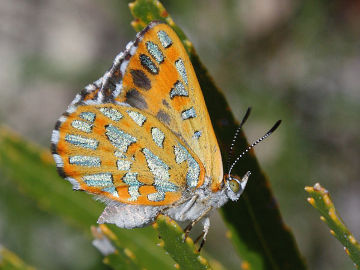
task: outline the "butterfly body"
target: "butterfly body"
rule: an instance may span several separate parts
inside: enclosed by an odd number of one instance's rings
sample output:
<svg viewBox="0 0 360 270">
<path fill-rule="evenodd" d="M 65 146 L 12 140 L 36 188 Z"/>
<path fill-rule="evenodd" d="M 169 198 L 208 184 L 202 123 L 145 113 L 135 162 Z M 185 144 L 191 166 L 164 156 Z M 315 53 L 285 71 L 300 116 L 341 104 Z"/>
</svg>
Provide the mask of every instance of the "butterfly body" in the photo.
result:
<svg viewBox="0 0 360 270">
<path fill-rule="evenodd" d="M 175 220 L 180 222 L 197 220 L 200 217 L 209 216 L 211 211 L 220 207 L 226 203 L 229 198 L 226 194 L 226 189 L 223 189 L 216 192 L 212 192 L 209 184 L 205 185 L 193 191 L 185 191 L 182 196 L 182 200 L 171 205 L 165 206 L 157 206 L 157 207 L 142 205 L 133 205 L 114 202 L 110 202 L 98 220 L 99 223 L 113 223 L 122 228 L 132 228 L 143 227 L 151 224 L 160 213 L 166 215 Z"/>
<path fill-rule="evenodd" d="M 154 221 L 158 214 L 164 214 L 178 221 L 189 221 L 193 224 L 203 219 L 205 238 L 209 225 L 209 216 L 212 210 L 221 207 L 229 198 L 233 200 L 238 199 L 246 184 L 248 175 L 241 181 L 223 176 L 222 160 L 219 148 L 201 90 L 189 58 L 180 40 L 172 29 L 164 23 L 152 22 L 142 32 L 138 33 L 136 40 L 128 44 L 125 51 L 116 56 L 113 64 L 103 77 L 86 87 L 74 100 L 58 121 L 52 135 L 52 151 L 60 175 L 72 183 L 74 189 L 87 191 L 106 203 L 106 208 L 99 218 L 98 223 L 114 223 L 123 228 L 143 227 Z"/>
</svg>

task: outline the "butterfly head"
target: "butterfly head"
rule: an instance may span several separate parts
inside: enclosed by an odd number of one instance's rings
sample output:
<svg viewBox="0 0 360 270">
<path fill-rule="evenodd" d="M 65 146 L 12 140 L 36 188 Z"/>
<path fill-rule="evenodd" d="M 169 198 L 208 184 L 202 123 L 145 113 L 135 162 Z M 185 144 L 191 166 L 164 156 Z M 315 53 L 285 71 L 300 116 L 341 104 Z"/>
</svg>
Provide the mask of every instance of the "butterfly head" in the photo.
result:
<svg viewBox="0 0 360 270">
<path fill-rule="evenodd" d="M 231 175 L 226 175 L 224 176 L 225 190 L 227 196 L 233 201 L 237 201 L 244 190 L 251 172 L 249 171 L 241 178 Z"/>
<path fill-rule="evenodd" d="M 230 152 L 228 160 L 228 173 L 224 175 L 224 180 L 226 191 L 225 189 L 227 195 L 230 199 L 234 201 L 238 200 L 244 189 L 247 183 L 249 177 L 251 173 L 248 171 L 241 179 L 237 177 L 232 175 L 231 173 L 234 167 L 241 158 L 246 154 L 255 146 L 262 141 L 268 137 L 277 129 L 281 122 L 279 119 L 275 124 L 265 135 L 258 139 L 245 149 L 235 160 L 230 166 L 230 162 L 233 152 L 233 148 L 238 135 L 243 125 L 247 120 L 251 110 L 251 108 L 248 108 L 247 111 L 235 133 L 230 149 Z"/>
</svg>

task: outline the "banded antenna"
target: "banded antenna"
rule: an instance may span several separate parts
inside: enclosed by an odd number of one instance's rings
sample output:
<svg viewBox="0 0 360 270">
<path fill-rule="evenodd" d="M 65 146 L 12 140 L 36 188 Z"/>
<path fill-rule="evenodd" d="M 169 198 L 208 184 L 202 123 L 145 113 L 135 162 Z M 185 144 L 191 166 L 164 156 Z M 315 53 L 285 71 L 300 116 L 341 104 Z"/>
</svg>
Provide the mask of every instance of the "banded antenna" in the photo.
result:
<svg viewBox="0 0 360 270">
<path fill-rule="evenodd" d="M 248 107 L 248 108 L 240 124 L 236 130 L 231 143 L 227 160 L 227 169 L 229 169 L 230 165 L 230 160 L 232 159 L 233 155 L 233 149 L 238 136 L 241 129 L 244 124 L 247 120 L 249 116 L 251 111 L 251 107 Z"/>
<path fill-rule="evenodd" d="M 244 155 L 248 152 L 256 145 L 268 137 L 277 129 L 281 122 L 281 120 L 278 120 L 275 124 L 265 135 L 258 139 L 254 142 L 244 151 L 240 154 L 232 164 L 229 170 L 228 176 L 229 175 L 230 175 L 233 168 L 240 159 Z"/>
</svg>

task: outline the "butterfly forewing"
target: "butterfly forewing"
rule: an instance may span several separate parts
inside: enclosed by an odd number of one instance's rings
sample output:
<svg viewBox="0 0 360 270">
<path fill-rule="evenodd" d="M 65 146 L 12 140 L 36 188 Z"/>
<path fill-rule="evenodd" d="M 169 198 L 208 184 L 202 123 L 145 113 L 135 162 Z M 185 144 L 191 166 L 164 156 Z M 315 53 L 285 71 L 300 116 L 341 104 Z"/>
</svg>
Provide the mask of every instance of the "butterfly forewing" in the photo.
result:
<svg viewBox="0 0 360 270">
<path fill-rule="evenodd" d="M 109 103 L 103 104 L 81 105 L 62 122 L 58 128 L 59 133 L 54 156 L 63 163 L 60 167 L 64 175 L 73 183 L 76 188 L 114 200 L 129 204 L 160 205 L 170 204 L 178 200 L 186 189 L 196 188 L 203 183 L 205 170 L 201 162 L 192 151 L 155 117 L 144 111 L 129 106 Z"/>
<path fill-rule="evenodd" d="M 168 25 L 161 23 L 152 23 L 142 32 L 138 36 L 136 41 L 128 50 L 127 57 L 119 67 L 117 74 L 122 73 L 122 79 L 113 92 L 116 101 L 127 103 L 154 116 L 166 126 L 197 155 L 204 165 L 206 170 L 206 174 L 212 181 L 213 190 L 219 188 L 223 175 L 221 155 L 204 100 L 197 78 L 189 58 L 181 42 L 175 33 Z M 103 89 L 105 96 L 108 89 Z"/>
</svg>

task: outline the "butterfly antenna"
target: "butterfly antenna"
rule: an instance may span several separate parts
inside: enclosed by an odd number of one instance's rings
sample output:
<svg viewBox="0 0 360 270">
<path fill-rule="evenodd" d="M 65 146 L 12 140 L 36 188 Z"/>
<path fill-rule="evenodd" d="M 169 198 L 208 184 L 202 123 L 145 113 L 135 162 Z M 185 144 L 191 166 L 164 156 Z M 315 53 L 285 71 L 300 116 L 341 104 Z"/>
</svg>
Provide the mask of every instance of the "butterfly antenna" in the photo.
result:
<svg viewBox="0 0 360 270">
<path fill-rule="evenodd" d="M 281 122 L 281 120 L 278 120 L 275 124 L 265 135 L 258 139 L 254 142 L 244 151 L 240 154 L 232 164 L 229 170 L 229 175 L 230 175 L 233 168 L 240 159 L 243 156 L 248 152 L 256 145 L 271 135 L 279 126 Z"/>
<path fill-rule="evenodd" d="M 251 107 L 248 107 L 248 108 L 240 124 L 236 130 L 234 135 L 232 141 L 229 151 L 229 154 L 227 160 L 227 169 L 229 169 L 230 165 L 230 161 L 233 156 L 233 149 L 238 136 L 241 129 L 244 124 L 247 120 L 249 116 L 251 111 Z"/>
</svg>

